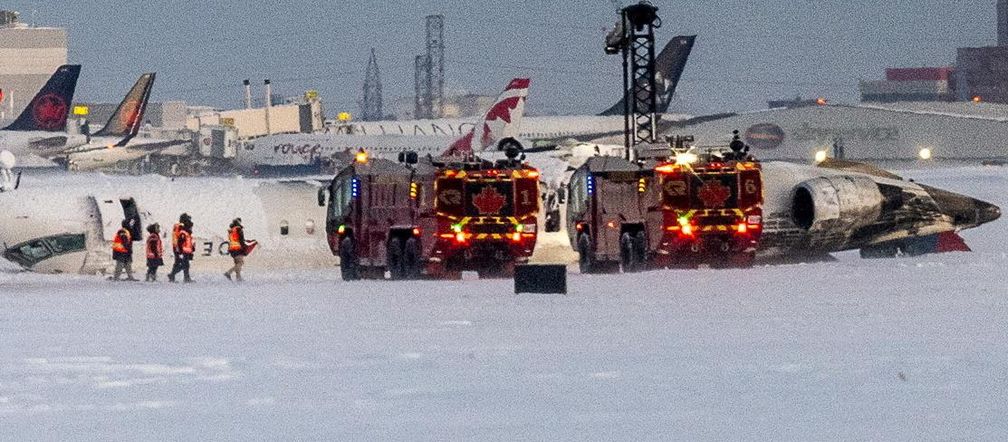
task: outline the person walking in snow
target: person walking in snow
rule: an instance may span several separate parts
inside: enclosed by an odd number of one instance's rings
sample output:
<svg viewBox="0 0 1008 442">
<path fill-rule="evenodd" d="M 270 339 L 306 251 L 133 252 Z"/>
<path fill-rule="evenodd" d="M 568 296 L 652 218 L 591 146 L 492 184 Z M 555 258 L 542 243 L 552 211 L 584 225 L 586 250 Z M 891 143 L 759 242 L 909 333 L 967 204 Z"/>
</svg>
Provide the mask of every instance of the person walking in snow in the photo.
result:
<svg viewBox="0 0 1008 442">
<path fill-rule="evenodd" d="M 122 220 L 121 227 L 113 240 L 112 249 L 112 255 L 113 259 L 116 263 L 113 280 L 118 282 L 124 270 L 127 276 L 126 281 L 138 281 L 133 277 L 132 266 L 132 223 L 128 220 Z"/>
<path fill-rule="evenodd" d="M 180 216 L 179 222 L 173 228 L 173 253 L 175 258 L 172 271 L 168 274 L 169 281 L 174 282 L 177 274 L 182 272 L 186 283 L 192 282 L 190 275 L 190 262 L 193 258 L 194 254 L 194 244 L 192 234 L 193 223 L 191 218 L 188 214 L 184 213 Z"/>
<path fill-rule="evenodd" d="M 164 265 L 164 252 L 163 243 L 160 234 L 160 225 L 156 223 L 148 226 L 147 230 L 149 234 L 146 243 L 147 269 L 146 282 L 156 282 L 158 268 Z"/>
<path fill-rule="evenodd" d="M 229 252 L 233 259 L 234 263 L 233 267 L 223 274 L 229 280 L 233 280 L 239 282 L 243 282 L 241 272 L 244 265 L 245 259 L 249 252 L 240 218 L 236 218 L 231 222 L 229 230 Z M 232 274 L 236 277 L 232 279 Z"/>
</svg>

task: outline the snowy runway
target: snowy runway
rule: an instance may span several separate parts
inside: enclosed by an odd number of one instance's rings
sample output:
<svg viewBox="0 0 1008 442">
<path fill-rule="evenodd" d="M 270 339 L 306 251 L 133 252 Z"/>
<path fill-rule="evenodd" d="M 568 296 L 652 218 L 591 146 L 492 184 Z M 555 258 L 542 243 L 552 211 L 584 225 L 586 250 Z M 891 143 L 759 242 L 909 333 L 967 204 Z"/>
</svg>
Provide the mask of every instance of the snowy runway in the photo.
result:
<svg viewBox="0 0 1008 442">
<path fill-rule="evenodd" d="M 965 234 L 975 253 L 870 261 L 843 253 L 837 262 L 735 270 L 661 271 L 637 275 L 571 276 L 569 296 L 512 295 L 511 281 L 342 283 L 337 271 L 288 275 L 252 274 L 246 286 L 229 285 L 219 275 L 198 275 L 196 285 L 110 283 L 96 278 L 0 272 L 0 426 L 9 438 L 228 439 L 695 439 L 1002 439 L 1008 432 L 1008 347 L 1007 230 L 1001 220 Z M 999 172 L 956 188 L 1006 207 L 1004 174 Z M 949 185 L 940 173 L 933 173 L 931 183 Z"/>
<path fill-rule="evenodd" d="M 221 283 L 175 286 L 115 285 L 91 279 L 5 276 L 4 287 L 20 286 L 0 299 L 3 314 L 0 371 L 0 419 L 18 435 L 40 437 L 53 433 L 145 438 L 169 434 L 195 438 L 289 436 L 440 438 L 522 437 L 543 438 L 872 438 L 991 437 L 1008 432 L 1004 423 L 1008 322 L 1003 279 L 994 278 L 1008 263 L 1005 255 L 962 254 L 904 260 L 839 262 L 733 271 L 653 272 L 631 285 L 624 276 L 572 277 L 570 296 L 514 296 L 508 281 L 431 283 L 342 283 L 331 279 L 299 283 L 263 278 L 240 289 Z M 969 283 L 963 289 L 949 289 L 950 276 Z"/>
</svg>

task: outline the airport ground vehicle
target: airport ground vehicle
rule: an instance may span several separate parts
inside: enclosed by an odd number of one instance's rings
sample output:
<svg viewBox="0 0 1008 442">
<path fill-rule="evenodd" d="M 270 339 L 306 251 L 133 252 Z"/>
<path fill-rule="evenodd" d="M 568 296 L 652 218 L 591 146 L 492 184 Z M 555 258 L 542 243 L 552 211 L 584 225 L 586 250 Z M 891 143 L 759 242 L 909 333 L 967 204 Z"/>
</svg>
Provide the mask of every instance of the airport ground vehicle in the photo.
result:
<svg viewBox="0 0 1008 442">
<path fill-rule="evenodd" d="M 392 279 L 439 278 L 457 278 L 462 271 L 476 271 L 482 276 L 511 275 L 516 264 L 527 261 L 535 248 L 539 210 L 539 172 L 515 159 L 490 162 L 474 158 L 417 161 L 416 154 L 405 154 L 402 162 L 378 159 L 368 160 L 364 154 L 359 154 L 357 160 L 338 174 L 329 187 L 327 230 L 331 251 L 340 257 L 343 279 L 383 278 L 387 271 Z M 326 204 L 325 195 L 320 193 L 319 204 Z"/>
<path fill-rule="evenodd" d="M 654 226 L 656 220 L 649 221 L 649 214 L 657 209 L 658 198 L 653 187 L 654 171 L 639 163 L 612 156 L 597 156 L 590 158 L 574 172 L 568 185 L 567 230 L 572 246 L 580 253 L 579 266 L 583 273 L 589 273 L 615 270 L 622 266 L 625 272 L 635 270 L 649 260 L 654 251 L 651 246 L 657 243 L 648 240 L 649 233 L 654 238 L 653 232 L 649 232 L 649 225 Z"/>
<path fill-rule="evenodd" d="M 656 248 L 655 265 L 663 267 L 691 267 L 703 263 L 718 267 L 747 267 L 753 264 L 763 227 L 763 184 L 760 164 L 749 159 L 731 159 L 731 154 L 721 155 L 708 151 L 699 155 L 689 154 L 688 161 L 666 161 L 655 165 L 655 186 L 660 190 L 661 226 L 660 243 Z"/>
<path fill-rule="evenodd" d="M 627 272 L 653 267 L 692 267 L 705 263 L 715 267 L 750 266 L 754 259 L 762 230 L 762 181 L 760 165 L 748 159 L 734 159 L 730 152 L 683 153 L 679 155 L 666 151 L 665 156 L 632 162 L 618 157 L 604 156 L 592 157 L 574 173 L 568 186 L 568 233 L 572 246 L 580 253 L 579 266 L 584 273 L 621 269 Z"/>
</svg>

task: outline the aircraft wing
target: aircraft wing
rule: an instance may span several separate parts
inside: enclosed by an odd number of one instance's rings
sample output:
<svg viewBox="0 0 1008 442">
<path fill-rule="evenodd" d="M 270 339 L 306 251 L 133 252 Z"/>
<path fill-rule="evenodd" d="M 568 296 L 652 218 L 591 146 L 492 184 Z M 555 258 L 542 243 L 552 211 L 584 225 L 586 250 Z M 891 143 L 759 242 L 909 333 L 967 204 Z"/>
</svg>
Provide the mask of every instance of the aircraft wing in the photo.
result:
<svg viewBox="0 0 1008 442">
<path fill-rule="evenodd" d="M 893 173 L 873 165 L 865 163 L 844 160 L 832 158 L 828 159 L 818 164 L 819 167 L 843 171 L 855 172 L 883 178 L 897 180 L 902 180 L 903 178 Z"/>
</svg>

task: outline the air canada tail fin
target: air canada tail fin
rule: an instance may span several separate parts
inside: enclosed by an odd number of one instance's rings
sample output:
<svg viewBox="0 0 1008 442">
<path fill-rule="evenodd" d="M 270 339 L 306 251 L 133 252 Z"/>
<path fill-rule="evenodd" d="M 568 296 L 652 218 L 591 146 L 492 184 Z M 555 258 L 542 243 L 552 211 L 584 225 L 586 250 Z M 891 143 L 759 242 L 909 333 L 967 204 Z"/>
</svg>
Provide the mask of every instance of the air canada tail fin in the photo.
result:
<svg viewBox="0 0 1008 442">
<path fill-rule="evenodd" d="M 124 142 L 134 137 L 139 130 L 153 87 L 155 79 L 155 73 L 145 73 L 140 77 L 102 129 L 93 135 L 95 136 L 122 137 Z"/>
<path fill-rule="evenodd" d="M 59 67 L 15 121 L 4 129 L 14 131 L 37 131 L 60 132 L 65 130 L 69 113 L 81 67 L 80 65 L 64 65 Z"/>
<path fill-rule="evenodd" d="M 677 36 L 672 39 L 662 50 L 655 59 L 658 106 L 657 110 L 660 114 L 667 112 L 694 45 L 696 36 Z M 623 115 L 624 111 L 624 102 L 622 99 L 611 107 L 600 114 L 604 116 Z"/>
<path fill-rule="evenodd" d="M 486 113 L 482 121 L 476 124 L 471 131 L 455 141 L 442 155 L 449 156 L 456 156 L 484 150 L 505 138 L 513 138 L 517 136 L 521 122 L 524 116 L 524 110 L 530 84 L 530 78 L 514 78 Z"/>
</svg>

